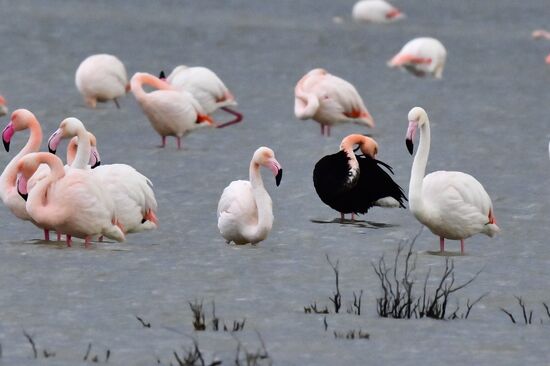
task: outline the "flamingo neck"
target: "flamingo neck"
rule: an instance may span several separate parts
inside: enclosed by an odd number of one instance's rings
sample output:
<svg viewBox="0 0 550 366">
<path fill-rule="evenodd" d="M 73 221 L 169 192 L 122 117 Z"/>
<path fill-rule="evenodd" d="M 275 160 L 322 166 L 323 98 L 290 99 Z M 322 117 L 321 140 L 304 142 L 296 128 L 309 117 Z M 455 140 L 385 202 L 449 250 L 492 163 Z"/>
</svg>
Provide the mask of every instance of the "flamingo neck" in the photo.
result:
<svg viewBox="0 0 550 366">
<path fill-rule="evenodd" d="M 258 163 L 252 161 L 250 165 L 249 174 L 254 198 L 256 202 L 258 217 L 257 225 L 250 227 L 248 235 L 249 239 L 253 243 L 263 240 L 267 235 L 271 229 L 273 222 L 272 203 L 271 199 L 264 186 L 260 171 L 260 167 Z"/>
<path fill-rule="evenodd" d="M 427 120 L 420 128 L 419 146 L 414 159 L 411 171 L 411 176 L 409 186 L 409 204 L 411 211 L 419 211 L 423 209 L 422 191 L 423 181 L 425 174 L 430 148 L 430 130 L 429 121 Z"/>
<path fill-rule="evenodd" d="M 156 89 L 163 90 L 170 90 L 172 89 L 170 85 L 164 81 L 149 74 L 143 73 L 131 78 L 131 89 L 138 100 L 142 100 L 146 98 L 147 94 L 143 88 L 143 85 L 149 85 Z"/>
<path fill-rule="evenodd" d="M 71 165 L 72 168 L 81 169 L 85 169 L 87 168 L 91 153 L 90 138 L 88 133 L 84 127 L 79 127 L 76 135 L 78 138 L 78 145 L 76 151 L 76 155 Z"/>
<path fill-rule="evenodd" d="M 300 119 L 307 119 L 311 118 L 316 114 L 318 109 L 320 105 L 319 100 L 315 94 L 311 93 L 305 93 L 300 90 L 296 90 L 295 107 L 295 115 Z"/>
<path fill-rule="evenodd" d="M 0 178 L 0 191 L 3 196 L 9 189 L 15 188 L 17 173 L 17 164 L 22 157 L 29 153 L 35 152 L 39 151 L 42 139 L 42 132 L 40 124 L 36 118 L 30 119 L 27 127 L 30 131 L 29 139 L 25 145 L 13 159 L 10 162 L 5 168 Z"/>
<path fill-rule="evenodd" d="M 26 206 L 29 213 L 32 213 L 33 220 L 42 225 L 52 227 L 59 223 L 61 210 L 56 206 L 51 205 L 54 200 L 49 199 L 50 188 L 57 181 L 65 176 L 65 171 L 61 160 L 52 154 L 47 154 L 42 160 L 43 163 L 47 164 L 50 168 L 50 174 L 45 178 L 38 181 L 34 187 L 29 193 Z"/>
</svg>

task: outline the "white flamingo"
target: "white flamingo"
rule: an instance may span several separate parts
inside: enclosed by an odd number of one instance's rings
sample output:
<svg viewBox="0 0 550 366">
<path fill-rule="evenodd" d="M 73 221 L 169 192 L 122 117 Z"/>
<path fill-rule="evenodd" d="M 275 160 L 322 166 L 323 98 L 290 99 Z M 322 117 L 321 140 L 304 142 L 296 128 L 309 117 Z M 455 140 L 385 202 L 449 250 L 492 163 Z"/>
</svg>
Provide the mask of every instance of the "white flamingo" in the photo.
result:
<svg viewBox="0 0 550 366">
<path fill-rule="evenodd" d="M 492 237 L 500 230 L 496 223 L 491 199 L 481 184 L 472 176 L 462 172 L 452 171 L 436 171 L 425 176 L 425 172 L 430 148 L 430 129 L 428 116 L 424 109 L 415 106 L 408 114 L 409 124 L 406 136 L 407 149 L 413 154 L 413 141 L 416 130 L 420 128 L 420 143 L 413 162 L 409 188 L 409 208 L 416 218 L 436 235 L 440 236 L 440 252 L 444 252 L 444 239 L 461 240 L 461 254 L 464 254 L 464 239 L 478 233 L 482 233 Z"/>
<path fill-rule="evenodd" d="M 218 222 L 218 227 L 222 236 L 226 239 L 227 243 L 234 242 L 238 244 L 257 243 L 265 239 L 271 230 L 273 222 L 272 201 L 264 186 L 260 171 L 261 166 L 270 169 L 276 178 L 276 185 L 278 186 L 282 177 L 282 169 L 272 150 L 266 147 L 261 147 L 256 150 L 250 163 L 249 173 L 250 181 L 239 180 L 231 182 L 224 190 L 219 201 L 217 210 Z"/>
<path fill-rule="evenodd" d="M 389 23 L 402 19 L 406 16 L 398 8 L 383 0 L 359 0 L 354 6 L 352 10 L 352 17 L 357 22 L 387 23 Z"/>
<path fill-rule="evenodd" d="M 388 62 L 388 66 L 392 68 L 401 67 L 405 69 L 414 75 L 419 77 L 423 77 L 427 75 L 432 75 L 437 79 L 441 79 L 442 77 L 447 55 L 447 51 L 441 42 L 435 38 L 421 37 L 412 40 L 405 44 L 401 50 Z"/>
</svg>

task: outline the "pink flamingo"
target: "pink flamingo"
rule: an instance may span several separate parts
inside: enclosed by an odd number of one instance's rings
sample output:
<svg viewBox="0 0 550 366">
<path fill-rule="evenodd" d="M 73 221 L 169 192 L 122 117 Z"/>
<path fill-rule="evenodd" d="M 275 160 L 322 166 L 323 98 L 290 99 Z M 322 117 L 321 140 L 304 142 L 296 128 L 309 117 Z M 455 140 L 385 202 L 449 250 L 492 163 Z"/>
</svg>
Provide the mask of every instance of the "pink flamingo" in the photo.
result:
<svg viewBox="0 0 550 366">
<path fill-rule="evenodd" d="M 176 136 L 178 149 L 181 149 L 181 137 L 198 128 L 215 125 L 214 121 L 206 114 L 197 100 L 188 92 L 175 90 L 171 85 L 152 75 L 147 73 L 136 73 L 131 79 L 131 90 L 142 109 L 148 118 L 153 128 L 161 135 L 162 141 L 161 147 L 166 147 L 166 136 Z M 150 85 L 158 90 L 146 94 L 143 88 L 143 84 Z"/>
<path fill-rule="evenodd" d="M 6 103 L 6 101 L 4 97 L 0 95 L 0 116 L 3 116 L 7 114 L 8 113 L 8 109 Z"/>
<path fill-rule="evenodd" d="M 423 77 L 427 75 L 432 75 L 437 79 L 441 79 L 446 60 L 447 53 L 445 48 L 440 41 L 434 38 L 424 37 L 420 37 L 412 40 L 405 44 L 402 48 L 387 64 L 392 68 L 401 67 L 418 77 Z"/>
<path fill-rule="evenodd" d="M 332 125 L 350 121 L 370 127 L 374 127 L 375 123 L 358 92 L 352 84 L 336 76 L 330 74 L 324 69 L 318 68 L 310 71 L 300 79 L 295 88 L 295 101 L 294 112 L 297 118 L 303 120 L 312 119 L 321 124 L 321 134 L 330 136 L 330 129 Z"/>
<path fill-rule="evenodd" d="M 26 199 L 26 209 L 30 216 L 41 226 L 54 228 L 59 232 L 67 233 L 67 245 L 71 247 L 71 237 L 85 238 L 85 246 L 89 244 L 92 236 L 103 235 L 119 242 L 124 241 L 124 234 L 117 222 L 114 204 L 109 196 L 102 189 L 100 184 L 90 171 L 78 169 L 71 169 L 66 172 L 60 159 L 53 154 L 40 152 L 25 155 L 17 164 L 17 189 L 19 194 Z M 50 169 L 50 174 L 38 183 L 30 192 L 27 188 L 27 182 L 42 163 L 47 164 Z"/>
<path fill-rule="evenodd" d="M 87 105 L 92 108 L 95 108 L 98 101 L 103 102 L 113 100 L 118 109 L 120 107 L 117 98 L 126 94 L 130 89 L 127 78 L 126 70 L 123 63 L 117 57 L 107 54 L 98 54 L 87 57 L 79 66 L 75 75 L 75 83 L 79 91 L 82 95 Z"/>
<path fill-rule="evenodd" d="M 159 78 L 166 81 L 178 90 L 182 90 L 187 91 L 192 94 L 202 107 L 206 114 L 210 114 L 220 109 L 236 117 L 232 120 L 217 126 L 219 128 L 225 127 L 240 122 L 243 118 L 242 114 L 228 107 L 237 105 L 235 98 L 220 78 L 211 70 L 205 67 L 190 67 L 183 65 L 178 65 L 166 78 L 162 70 Z"/>
<path fill-rule="evenodd" d="M 405 17 L 405 15 L 400 10 L 384 0 L 360 0 L 353 6 L 352 15 L 353 19 L 357 22 L 388 23 L 396 21 Z"/>
<path fill-rule="evenodd" d="M 550 32 L 540 29 L 538 30 L 533 31 L 532 36 L 535 39 L 543 39 L 550 40 Z M 545 59 L 546 64 L 550 64 L 550 55 L 549 53 Z"/>
<path fill-rule="evenodd" d="M 90 158 L 88 164 L 92 170 L 101 164 L 100 156 L 97 147 L 97 141 L 95 135 L 88 131 L 90 141 L 90 145 L 91 149 Z M 75 159 L 77 154 L 78 144 L 78 137 L 76 136 L 69 141 L 67 148 L 66 157 L 67 166 L 71 166 Z"/>
</svg>

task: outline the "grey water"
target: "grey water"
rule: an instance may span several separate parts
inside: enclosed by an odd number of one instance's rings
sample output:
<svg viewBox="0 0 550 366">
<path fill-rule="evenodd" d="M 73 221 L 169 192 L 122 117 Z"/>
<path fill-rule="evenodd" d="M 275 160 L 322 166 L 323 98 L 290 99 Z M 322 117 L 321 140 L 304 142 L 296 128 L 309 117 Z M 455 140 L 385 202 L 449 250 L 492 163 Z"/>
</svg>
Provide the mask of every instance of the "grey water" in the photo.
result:
<svg viewBox="0 0 550 366">
<path fill-rule="evenodd" d="M 127 242 L 95 244 L 88 250 L 78 243 L 71 247 L 40 242 L 42 231 L 13 217 L 5 207 L 0 208 L 0 365 L 85 365 L 95 354 L 102 363 L 108 349 L 111 353 L 108 363 L 122 365 L 176 364 L 173 351 L 183 352 L 196 339 L 207 361 L 217 359 L 231 365 L 239 340 L 252 352 L 259 347 L 258 331 L 275 365 L 514 365 L 550 363 L 550 323 L 541 302 L 550 302 L 549 202 L 550 68 L 543 62 L 550 49 L 549 41 L 532 41 L 532 29 L 550 27 L 548 0 L 514 1 L 394 1 L 409 17 L 392 25 L 357 25 L 349 19 L 354 0 L 249 1 L 112 1 L 0 1 L 0 93 L 7 98 L 10 109 L 27 108 L 36 114 L 47 138 L 65 117 L 78 116 L 97 137 L 103 163 L 129 163 L 153 181 L 159 206 L 160 227 L 157 231 L 127 236 Z M 466 320 L 392 320 L 378 317 L 375 304 L 381 288 L 371 265 L 383 255 L 391 259 L 399 243 L 415 235 L 421 226 L 408 210 L 375 208 L 361 218 L 368 223 L 342 224 L 331 221 L 340 216 L 317 199 L 311 179 L 313 164 L 324 155 L 337 151 L 341 139 L 349 133 L 371 133 L 380 145 L 379 158 L 394 167 L 396 181 L 407 191 L 412 158 L 404 146 L 408 110 L 415 105 L 425 107 L 431 118 L 432 144 L 428 170 L 460 170 L 474 175 L 491 194 L 501 234 L 493 239 L 479 235 L 466 240 L 467 256 L 453 256 L 458 283 L 481 271 L 477 279 L 453 298 L 451 308 L 487 293 Z M 178 152 L 172 139 L 164 150 L 155 147 L 161 142 L 130 93 L 120 100 L 121 110 L 110 102 L 93 110 L 86 108 L 74 85 L 74 73 L 80 61 L 92 53 L 114 53 L 124 62 L 129 73 L 166 71 L 179 64 L 206 66 L 216 71 L 237 98 L 245 121 L 225 129 L 197 131 L 184 138 L 185 149 Z M 236 179 L 246 179 L 253 150 L 262 145 L 271 147 L 285 170 L 280 188 L 267 171 L 263 178 L 273 200 L 275 223 L 270 236 L 258 246 L 227 246 L 216 228 L 216 205 L 223 188 Z M 298 79 L 313 67 L 321 67 L 354 83 L 378 125 L 372 130 L 349 124 L 333 128 L 331 137 L 321 137 L 318 124 L 293 117 L 293 88 Z M 419 36 L 435 36 L 447 46 L 448 58 L 442 81 L 423 79 L 386 67 L 385 63 L 409 39 Z M 325 332 L 322 315 L 303 313 L 308 304 L 330 305 L 335 278 L 325 256 L 339 261 L 343 308 L 349 306 L 354 291 L 364 290 L 362 315 L 328 314 Z M 227 323 L 246 318 L 243 332 L 194 332 L 188 302 L 203 300 L 209 320 L 211 303 L 215 301 L 217 315 Z M 438 239 L 425 228 L 415 244 L 418 280 L 430 269 L 434 277 L 443 270 L 445 259 L 428 253 L 438 249 Z M 335 339 L 332 331 L 345 332 L 354 329 L 370 333 L 370 340 Z M 525 326 L 515 296 L 521 296 L 533 312 L 533 325 Z M 19 131 L 11 144 L 14 151 L 24 145 L 28 133 Z M 32 336 L 39 352 L 36 361 L 23 331 Z M 0 166 L 5 166 L 16 152 L 0 152 Z M 500 308 L 513 312 L 519 324 L 513 324 Z M 446 250 L 458 252 L 459 242 L 448 241 Z M 135 317 L 151 322 L 151 328 L 144 328 Z M 90 359 L 82 361 L 91 342 Z M 56 354 L 45 359 L 43 349 Z"/>
</svg>

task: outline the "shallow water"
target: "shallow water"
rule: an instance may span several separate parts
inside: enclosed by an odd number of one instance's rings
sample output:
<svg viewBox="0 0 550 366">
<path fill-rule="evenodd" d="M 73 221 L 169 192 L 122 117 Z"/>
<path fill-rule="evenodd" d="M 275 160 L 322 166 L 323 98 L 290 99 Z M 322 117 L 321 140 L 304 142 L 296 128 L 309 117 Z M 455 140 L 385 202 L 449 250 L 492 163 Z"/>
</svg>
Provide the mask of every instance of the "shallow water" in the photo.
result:
<svg viewBox="0 0 550 366">
<path fill-rule="evenodd" d="M 40 364 L 71 365 L 81 363 L 89 343 L 102 361 L 108 348 L 112 352 L 109 363 L 140 365 L 175 362 L 172 352 L 190 346 L 192 337 L 198 340 L 207 360 L 218 358 L 231 365 L 238 341 L 227 332 L 194 332 L 188 302 L 203 299 L 209 320 L 211 301 L 216 301 L 216 313 L 229 324 L 246 317 L 245 331 L 233 334 L 252 351 L 260 346 L 255 330 L 259 331 L 275 365 L 396 364 L 505 365 L 549 363 L 550 325 L 541 303 L 550 301 L 550 251 L 547 226 L 549 188 L 548 133 L 550 69 L 544 63 L 550 42 L 530 40 L 531 30 L 548 25 L 548 5 L 545 0 L 484 2 L 395 1 L 409 17 L 405 21 L 387 26 L 358 26 L 348 19 L 354 1 L 166 1 L 20 1 L 0 1 L 2 60 L 0 87 L 12 110 L 21 106 L 35 112 L 48 136 L 64 117 L 77 116 L 97 135 L 103 163 L 128 162 L 153 180 L 159 206 L 160 230 L 129 236 L 125 244 L 94 244 L 89 250 L 76 243 L 72 248 L 39 242 L 42 233 L 31 225 L 17 220 L 4 208 L 0 209 L 0 258 L 0 340 L 3 364 L 36 365 L 23 330 L 33 336 L 39 350 L 55 351 L 55 358 L 39 359 Z M 502 234 L 493 239 L 478 235 L 466 241 L 467 256 L 453 257 L 459 283 L 482 271 L 477 279 L 453 299 L 462 303 L 488 292 L 466 320 L 448 321 L 379 319 L 374 306 L 380 288 L 371 264 L 383 255 L 390 259 L 401 240 L 415 236 L 420 226 L 408 210 L 373 209 L 356 224 L 338 224 L 339 215 L 317 199 L 311 179 L 313 165 L 322 156 L 336 151 L 342 138 L 349 133 L 371 132 L 380 145 L 379 158 L 394 167 L 397 182 L 407 190 L 412 159 L 404 146 L 408 110 L 418 104 L 428 111 L 432 124 L 432 147 L 428 170 L 462 170 L 477 177 L 491 195 Z M 177 151 L 171 138 L 166 149 L 156 148 L 160 141 L 130 94 L 121 100 L 120 111 L 112 104 L 101 104 L 97 110 L 86 109 L 74 86 L 74 72 L 82 59 L 95 52 L 114 53 L 125 62 L 128 72 L 169 70 L 177 64 L 204 65 L 214 69 L 236 96 L 245 122 L 222 130 L 201 130 L 184 138 L 185 150 Z M 274 203 L 275 226 L 267 240 L 256 246 L 227 246 L 216 228 L 216 205 L 222 190 L 231 180 L 246 178 L 251 153 L 261 144 L 273 148 L 286 173 L 279 188 L 268 173 L 263 176 Z M 372 132 L 352 124 L 334 128 L 331 138 L 321 138 L 317 123 L 298 121 L 293 117 L 293 89 L 296 81 L 312 67 L 322 67 L 356 84 L 378 126 Z M 424 80 L 387 68 L 384 63 L 411 38 L 424 35 L 437 36 L 447 47 L 449 55 L 443 81 Z M 319 306 L 329 305 L 335 278 L 324 256 L 339 261 L 344 309 L 352 299 L 352 291 L 363 290 L 363 315 L 329 314 L 325 333 L 322 315 L 304 314 L 303 308 L 316 301 Z M 418 278 L 443 271 L 445 259 L 428 253 L 439 248 L 438 238 L 425 229 L 416 242 Z M 504 308 L 521 317 L 514 295 L 523 297 L 534 311 L 534 325 L 514 325 L 499 308 Z M 370 340 L 336 340 L 332 334 L 353 329 L 369 332 Z M 17 133 L 11 145 L 14 151 L 25 143 L 26 133 Z M 0 165 L 5 165 L 14 154 L 1 152 Z M 446 250 L 459 251 L 459 242 L 448 241 Z M 153 325 L 145 329 L 135 318 L 136 314 Z M 332 22 L 334 15 L 344 17 L 342 25 Z"/>
</svg>

